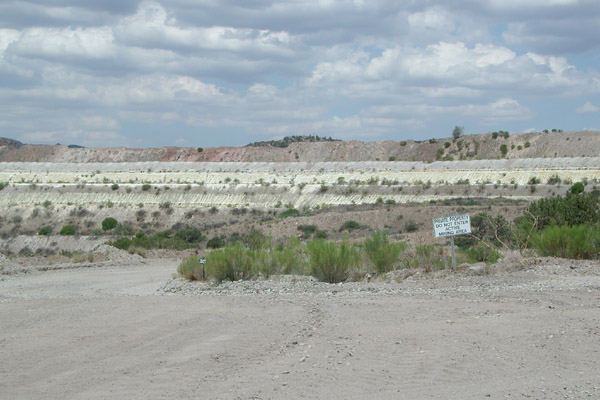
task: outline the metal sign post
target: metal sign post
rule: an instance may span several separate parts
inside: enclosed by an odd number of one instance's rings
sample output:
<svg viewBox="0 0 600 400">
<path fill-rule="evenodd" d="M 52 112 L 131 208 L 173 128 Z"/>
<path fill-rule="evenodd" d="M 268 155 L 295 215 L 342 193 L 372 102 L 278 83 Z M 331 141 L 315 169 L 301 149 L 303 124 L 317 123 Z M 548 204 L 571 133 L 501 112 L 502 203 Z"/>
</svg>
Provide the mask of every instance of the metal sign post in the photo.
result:
<svg viewBox="0 0 600 400">
<path fill-rule="evenodd" d="M 204 258 L 200 258 L 198 263 L 202 265 L 202 280 L 204 281 L 206 279 L 205 276 L 205 269 L 206 259 Z"/>
<path fill-rule="evenodd" d="M 467 213 L 463 215 L 459 215 L 436 218 L 433 219 L 434 234 L 436 238 L 449 236 L 450 238 L 452 254 L 452 269 L 456 268 L 456 262 L 454 245 L 454 241 L 453 237 L 456 235 L 466 234 L 471 233 L 470 217 Z"/>
</svg>

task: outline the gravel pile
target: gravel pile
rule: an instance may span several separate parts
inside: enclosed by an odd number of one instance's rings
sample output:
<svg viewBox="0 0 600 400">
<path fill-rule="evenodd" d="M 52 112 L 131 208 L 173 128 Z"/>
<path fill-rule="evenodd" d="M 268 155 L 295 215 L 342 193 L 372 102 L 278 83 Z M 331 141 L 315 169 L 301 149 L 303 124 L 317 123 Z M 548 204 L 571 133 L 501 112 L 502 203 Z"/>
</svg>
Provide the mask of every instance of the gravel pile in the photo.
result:
<svg viewBox="0 0 600 400">
<path fill-rule="evenodd" d="M 107 258 L 111 263 L 116 264 L 139 264 L 144 262 L 144 258 L 137 254 L 131 254 L 126 251 L 115 248 L 115 247 L 104 244 L 97 246 L 93 253 L 97 253 Z"/>
</svg>

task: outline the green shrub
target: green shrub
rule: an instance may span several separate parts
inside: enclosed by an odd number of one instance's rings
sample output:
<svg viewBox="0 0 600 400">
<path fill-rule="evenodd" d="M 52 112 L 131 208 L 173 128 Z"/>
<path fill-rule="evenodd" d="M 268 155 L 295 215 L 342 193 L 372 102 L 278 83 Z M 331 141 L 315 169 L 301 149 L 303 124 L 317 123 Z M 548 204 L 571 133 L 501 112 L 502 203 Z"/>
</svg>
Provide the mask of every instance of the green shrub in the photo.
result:
<svg viewBox="0 0 600 400">
<path fill-rule="evenodd" d="M 38 235 L 45 235 L 43 236 L 49 235 L 52 231 L 52 227 L 48 226 L 44 227 L 43 227 L 38 231 Z"/>
<path fill-rule="evenodd" d="M 240 242 L 237 242 L 222 249 L 213 250 L 206 256 L 206 270 L 213 278 L 219 282 L 225 280 L 236 281 L 242 279 L 248 279 L 251 275 L 252 271 L 253 261 L 246 250 Z"/>
<path fill-rule="evenodd" d="M 355 248 L 345 241 L 338 245 L 334 242 L 321 239 L 315 239 L 307 244 L 307 248 L 310 261 L 310 273 L 318 279 L 325 282 L 334 283 L 345 281 L 349 275 L 349 271 L 358 265 L 359 257 L 358 253 Z"/>
<path fill-rule="evenodd" d="M 114 190 L 118 190 L 119 186 L 119 185 L 115 183 L 111 185 L 111 190 L 116 191 Z"/>
<path fill-rule="evenodd" d="M 46 200 L 41 204 L 46 208 L 50 207 L 52 203 L 50 202 L 52 201 Z"/>
<path fill-rule="evenodd" d="M 204 241 L 207 238 L 202 234 L 202 230 L 192 228 L 190 229 L 183 229 L 176 232 L 175 237 L 187 243 L 196 244 Z"/>
<path fill-rule="evenodd" d="M 201 272 L 202 265 L 199 262 L 198 258 L 194 255 L 190 255 L 181 262 L 178 266 L 177 271 L 180 275 L 189 280 L 193 280 L 197 279 L 197 271 L 199 267 Z"/>
<path fill-rule="evenodd" d="M 391 243 L 387 234 L 387 233 L 379 231 L 373 234 L 371 238 L 366 239 L 364 243 L 365 252 L 375 271 L 379 273 L 384 273 L 393 270 L 396 263 L 400 255 L 406 248 L 406 243 Z"/>
<path fill-rule="evenodd" d="M 252 250 L 258 250 L 268 248 L 270 248 L 271 241 L 270 237 L 268 237 L 260 230 L 253 227 L 247 232 L 243 234 L 241 238 L 244 245 L 248 248 Z"/>
<path fill-rule="evenodd" d="M 396 157 L 395 156 L 391 156 L 387 159 L 390 161 L 396 161 Z"/>
<path fill-rule="evenodd" d="M 357 222 L 353 220 L 349 220 L 349 221 L 344 222 L 342 226 L 341 226 L 339 230 L 342 231 L 351 231 L 356 229 L 360 229 L 364 228 L 364 226 Z"/>
<path fill-rule="evenodd" d="M 293 208 L 290 208 L 280 213 L 279 216 L 281 218 L 291 217 L 295 217 L 300 215 L 300 213 L 297 209 Z"/>
<path fill-rule="evenodd" d="M 546 227 L 551 225 L 566 226 L 580 225 L 588 223 L 593 225 L 600 221 L 600 205 L 597 197 L 590 193 L 582 193 L 578 194 L 568 194 L 564 197 L 559 196 L 546 198 L 533 202 L 527 207 L 524 217 L 530 219 L 539 232 Z"/>
<path fill-rule="evenodd" d="M 209 239 L 207 243 L 207 247 L 213 249 L 221 248 L 225 246 L 225 242 L 223 238 L 216 236 L 212 237 L 214 238 Z"/>
<path fill-rule="evenodd" d="M 2 190 L 8 185 L 2 182 L 0 182 L 0 190 Z"/>
<path fill-rule="evenodd" d="M 202 147 L 198 147 L 197 150 L 198 154 L 199 153 L 203 152 L 203 148 Z"/>
<path fill-rule="evenodd" d="M 106 217 L 102 222 L 102 229 L 105 231 L 111 230 L 115 228 L 118 224 L 118 221 L 114 218 L 110 217 Z"/>
<path fill-rule="evenodd" d="M 277 261 L 282 273 L 287 274 L 303 274 L 307 272 L 307 259 L 304 251 L 304 246 L 301 245 L 298 239 L 293 238 L 288 241 L 286 246 L 281 245 L 277 249 L 273 250 L 273 256 Z"/>
<path fill-rule="evenodd" d="M 144 191 L 147 191 L 151 189 L 151 185 L 149 184 L 143 184 L 141 188 L 143 192 Z"/>
<path fill-rule="evenodd" d="M 585 191 L 585 187 L 583 183 L 581 182 L 577 182 L 570 187 L 569 192 L 570 193 L 574 195 L 577 195 L 582 193 Z"/>
<path fill-rule="evenodd" d="M 486 244 L 487 243 L 479 242 L 475 246 L 468 248 L 463 251 L 467 257 L 468 261 L 472 263 L 479 262 L 485 262 L 491 264 L 496 263 L 500 257 L 500 253 L 496 248 Z"/>
<path fill-rule="evenodd" d="M 506 156 L 508 152 L 508 148 L 506 144 L 503 144 L 500 146 L 500 150 L 503 157 L 505 157 Z"/>
<path fill-rule="evenodd" d="M 532 144 L 528 141 L 527 140 L 524 144 L 525 149 L 526 148 L 529 148 L 531 145 Z"/>
<path fill-rule="evenodd" d="M 493 139 L 497 139 L 497 138 L 499 134 L 498 132 L 492 132 L 492 137 Z"/>
<path fill-rule="evenodd" d="M 537 177 L 533 176 L 529 179 L 528 184 L 531 185 L 535 185 L 541 183 L 541 179 Z"/>
<path fill-rule="evenodd" d="M 539 233 L 533 235 L 530 239 L 532 246 L 540 255 L 573 259 L 593 259 L 598 258 L 598 250 L 600 250 L 600 227 L 593 228 L 589 225 L 583 223 L 582 225 L 566 226 L 549 226 Z"/>
<path fill-rule="evenodd" d="M 131 240 L 127 238 L 119 238 L 114 241 L 106 243 L 109 245 L 122 250 L 127 250 L 131 245 Z"/>
<path fill-rule="evenodd" d="M 63 226 L 59 233 L 61 235 L 67 236 L 71 236 L 75 234 L 75 227 L 71 225 L 66 225 L 64 226 Z"/>
</svg>

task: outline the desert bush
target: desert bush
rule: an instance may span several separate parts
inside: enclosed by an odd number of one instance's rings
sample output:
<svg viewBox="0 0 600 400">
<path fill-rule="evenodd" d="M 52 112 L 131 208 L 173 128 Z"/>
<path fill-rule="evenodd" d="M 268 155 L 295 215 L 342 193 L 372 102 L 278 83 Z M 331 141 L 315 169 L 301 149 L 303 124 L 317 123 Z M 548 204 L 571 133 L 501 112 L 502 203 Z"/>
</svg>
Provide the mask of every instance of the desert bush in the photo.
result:
<svg viewBox="0 0 600 400">
<path fill-rule="evenodd" d="M 131 254 L 136 254 L 144 258 L 147 256 L 147 252 L 144 248 L 136 246 L 131 246 L 127 248 L 128 253 Z"/>
<path fill-rule="evenodd" d="M 562 181 L 560 177 L 556 174 L 554 174 L 547 180 L 547 184 L 552 185 L 557 185 L 561 184 Z"/>
<path fill-rule="evenodd" d="M 198 258 L 194 255 L 190 255 L 180 263 L 177 268 L 177 272 L 183 277 L 189 280 L 196 280 L 196 274 L 197 270 L 200 266 Z"/>
<path fill-rule="evenodd" d="M 123 235 L 127 236 L 129 235 L 133 235 L 134 231 L 132 227 L 127 225 L 121 224 L 117 224 L 117 225 L 114 229 L 113 234 L 116 235 Z"/>
<path fill-rule="evenodd" d="M 447 266 L 447 261 L 444 255 L 442 247 L 431 244 L 424 244 L 416 246 L 413 257 L 406 257 L 404 260 L 404 268 L 422 268 L 427 272 L 443 269 Z"/>
<path fill-rule="evenodd" d="M 111 230 L 115 228 L 118 224 L 118 221 L 114 218 L 110 217 L 106 217 L 102 222 L 102 229 L 105 231 Z"/>
<path fill-rule="evenodd" d="M 270 237 L 266 236 L 262 231 L 253 227 L 248 232 L 244 233 L 241 237 L 242 243 L 248 248 L 252 250 L 257 250 L 266 248 L 270 248 L 271 241 Z"/>
<path fill-rule="evenodd" d="M 219 282 L 225 280 L 236 281 L 242 279 L 246 279 L 250 277 L 252 272 L 253 260 L 240 242 L 237 242 L 222 249 L 213 250 L 206 256 L 206 270 L 213 278 Z"/>
<path fill-rule="evenodd" d="M 323 230 L 317 230 L 314 235 L 314 238 L 317 239 L 326 239 L 328 236 L 327 231 Z"/>
<path fill-rule="evenodd" d="M 340 231 L 351 231 L 353 230 L 367 228 L 363 225 L 362 225 L 356 221 L 352 220 L 348 220 L 343 223 L 339 230 Z"/>
<path fill-rule="evenodd" d="M 570 187 L 569 192 L 570 194 L 577 195 L 582 193 L 585 191 L 585 187 L 583 183 L 581 182 L 577 182 Z"/>
<path fill-rule="evenodd" d="M 52 227 L 48 226 L 44 226 L 46 227 L 42 227 L 38 232 L 38 235 L 45 235 L 43 236 L 49 235 L 52 231 Z"/>
<path fill-rule="evenodd" d="M 506 156 L 508 152 L 508 148 L 506 144 L 503 144 L 500 146 L 500 150 L 503 157 L 505 157 Z"/>
<path fill-rule="evenodd" d="M 119 189 L 119 185 L 115 183 L 111 185 L 111 190 L 113 190 L 114 191 Z"/>
<path fill-rule="evenodd" d="M 143 192 L 144 191 L 147 191 L 151 189 L 151 185 L 149 184 L 143 184 L 141 188 Z"/>
<path fill-rule="evenodd" d="M 480 242 L 475 245 L 462 251 L 467 256 L 467 260 L 471 263 L 480 262 L 485 262 L 491 264 L 496 263 L 500 257 L 499 251 L 494 247 L 482 242 Z"/>
<path fill-rule="evenodd" d="M 213 237 L 207 241 L 207 247 L 213 249 L 221 248 L 225 246 L 225 241 L 223 238 L 216 236 Z"/>
<path fill-rule="evenodd" d="M 391 243 L 387 234 L 387 233 L 379 231 L 375 233 L 369 238 L 365 240 L 364 245 L 365 252 L 373 267 L 378 273 L 384 273 L 393 270 L 396 262 L 397 262 L 400 255 L 406 248 L 406 243 Z"/>
<path fill-rule="evenodd" d="M 412 220 L 408 220 L 405 224 L 405 228 L 406 232 L 414 232 L 418 230 L 420 225 L 416 222 Z"/>
<path fill-rule="evenodd" d="M 496 247 L 502 246 L 506 248 L 510 247 L 512 240 L 511 224 L 501 215 L 494 217 L 486 213 L 479 213 L 471 218 L 471 235 L 461 235 L 454 238 L 455 243 L 457 246 L 465 249 L 476 245 L 478 242 L 483 241 Z"/>
<path fill-rule="evenodd" d="M 541 183 L 541 179 L 535 176 L 533 176 L 529 179 L 528 184 L 531 185 L 535 185 Z"/>
<path fill-rule="evenodd" d="M 302 224 L 304 225 L 299 225 L 298 224 L 297 229 L 302 232 L 302 236 L 301 237 L 305 239 L 309 238 L 317 229 L 316 225 L 306 225 Z"/>
<path fill-rule="evenodd" d="M 204 241 L 207 238 L 202 234 L 202 230 L 191 228 L 189 229 L 183 229 L 176 232 L 175 237 L 187 243 L 196 244 Z"/>
<path fill-rule="evenodd" d="M 2 190 L 8 185 L 2 182 L 0 182 L 0 190 Z"/>
<path fill-rule="evenodd" d="M 600 221 L 600 205 L 597 197 L 590 193 L 573 194 L 569 193 L 564 197 L 559 196 L 540 199 L 531 203 L 527 208 L 525 212 L 525 218 L 530 219 L 539 231 L 549 226 L 555 225 L 562 226 L 567 226 L 580 225 L 588 223 L 593 225 Z"/>
<path fill-rule="evenodd" d="M 131 243 L 131 240 L 127 238 L 119 238 L 115 240 L 107 243 L 109 245 L 122 250 L 126 250 L 130 247 Z"/>
<path fill-rule="evenodd" d="M 567 226 L 550 226 L 538 233 L 532 235 L 530 239 L 534 249 L 542 256 L 549 256 L 573 259 L 594 259 L 598 258 L 598 251 L 600 248 L 600 228 L 597 226 L 594 228 L 587 224 Z"/>
<path fill-rule="evenodd" d="M 61 235 L 67 236 L 71 236 L 75 234 L 75 227 L 71 225 L 66 225 L 62 227 L 59 233 Z"/>
<path fill-rule="evenodd" d="M 322 281 L 330 283 L 336 283 L 344 281 L 348 278 L 349 272 L 358 265 L 359 255 L 355 248 L 345 241 L 338 245 L 334 242 L 321 239 L 315 239 L 307 244 L 307 248 L 310 261 L 310 271 L 313 276 Z"/>
<path fill-rule="evenodd" d="M 246 250 L 247 257 L 251 259 L 251 276 L 258 275 L 267 278 L 272 275 L 280 272 L 279 262 L 274 253 L 269 250 L 265 248 L 261 248 L 256 250 Z"/>
<path fill-rule="evenodd" d="M 301 245 L 297 238 L 291 238 L 288 242 L 286 246 L 282 245 L 273 250 L 273 255 L 276 259 L 281 269 L 281 272 L 285 274 L 303 274 L 307 272 L 308 268 L 308 262 L 307 257 L 304 251 L 305 247 Z"/>
<path fill-rule="evenodd" d="M 51 206 L 52 203 L 50 202 L 52 201 L 46 200 L 42 203 L 43 207 L 47 208 Z"/>
<path fill-rule="evenodd" d="M 300 212 L 297 209 L 291 208 L 288 209 L 280 213 L 279 216 L 281 218 L 300 216 Z"/>
</svg>

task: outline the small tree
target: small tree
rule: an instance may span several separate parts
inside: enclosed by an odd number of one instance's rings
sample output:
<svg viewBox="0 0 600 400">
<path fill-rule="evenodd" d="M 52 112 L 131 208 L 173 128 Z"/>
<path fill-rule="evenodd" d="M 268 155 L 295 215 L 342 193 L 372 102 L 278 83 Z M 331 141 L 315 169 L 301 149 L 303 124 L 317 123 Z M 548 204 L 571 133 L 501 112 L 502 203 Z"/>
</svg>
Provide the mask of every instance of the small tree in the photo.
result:
<svg viewBox="0 0 600 400">
<path fill-rule="evenodd" d="M 459 126 L 455 126 L 452 133 L 454 139 L 457 139 L 462 136 L 464 131 L 464 127 Z"/>
</svg>

